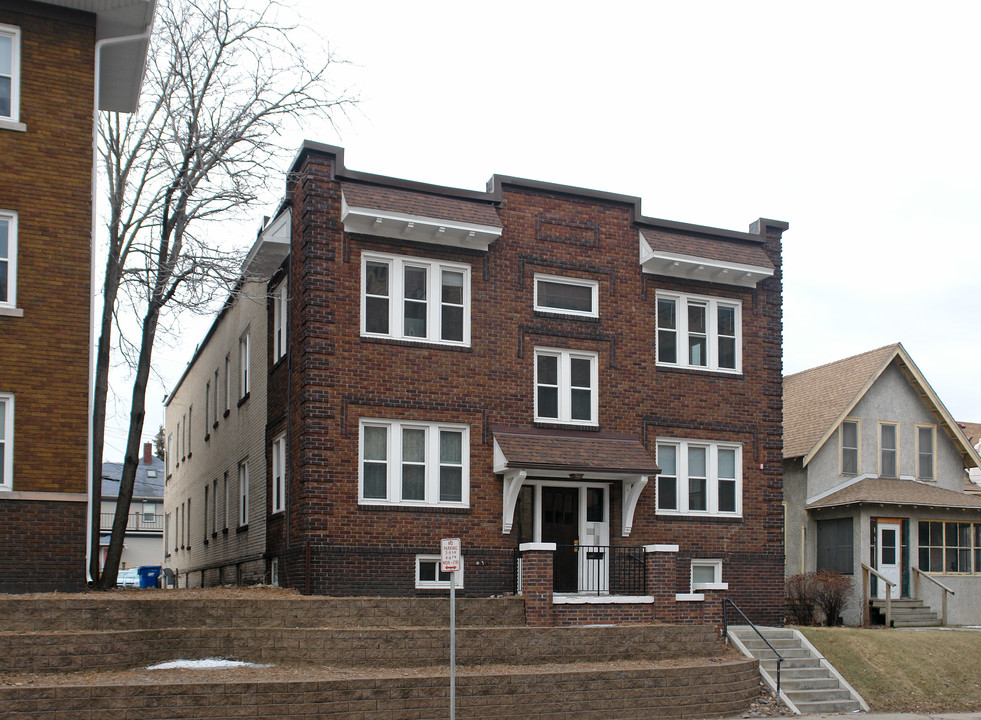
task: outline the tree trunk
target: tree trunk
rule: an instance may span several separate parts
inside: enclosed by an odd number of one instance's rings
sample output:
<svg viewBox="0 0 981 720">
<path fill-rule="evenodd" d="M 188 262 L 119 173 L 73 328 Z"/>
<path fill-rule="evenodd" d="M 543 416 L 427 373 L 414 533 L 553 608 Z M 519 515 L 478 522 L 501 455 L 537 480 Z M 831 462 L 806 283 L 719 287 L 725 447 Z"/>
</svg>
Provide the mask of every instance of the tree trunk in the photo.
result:
<svg viewBox="0 0 981 720">
<path fill-rule="evenodd" d="M 157 299 L 152 299 L 144 320 L 139 359 L 133 390 L 127 443 L 111 536 L 104 569 L 98 584 L 99 589 L 110 589 L 115 586 L 125 537 L 125 531 L 134 490 L 135 478 L 140 456 L 140 449 L 145 413 L 145 396 L 149 377 L 152 353 L 160 310 Z"/>
</svg>

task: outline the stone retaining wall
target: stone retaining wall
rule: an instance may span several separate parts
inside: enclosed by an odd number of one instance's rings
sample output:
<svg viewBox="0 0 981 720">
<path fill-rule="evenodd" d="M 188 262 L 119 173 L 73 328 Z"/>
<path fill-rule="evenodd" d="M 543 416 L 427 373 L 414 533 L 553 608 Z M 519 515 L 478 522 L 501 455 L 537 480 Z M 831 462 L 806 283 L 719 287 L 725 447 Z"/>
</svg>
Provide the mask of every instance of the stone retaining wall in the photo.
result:
<svg viewBox="0 0 981 720">
<path fill-rule="evenodd" d="M 220 720 L 245 717 L 268 720 L 297 716 L 313 720 L 403 720 L 445 717 L 448 713 L 448 677 L 442 676 L 321 681 L 200 683 L 97 686 L 0 687 L 0 707 L 6 720 L 104 717 L 116 720 L 193 719 L 204 717 Z M 744 660 L 703 666 L 628 670 L 462 675 L 457 677 L 457 717 L 463 720 L 496 717 L 534 717 L 538 720 L 649 720 L 655 718 L 714 717 L 741 713 L 758 693 L 758 676 L 755 661 Z"/>
</svg>

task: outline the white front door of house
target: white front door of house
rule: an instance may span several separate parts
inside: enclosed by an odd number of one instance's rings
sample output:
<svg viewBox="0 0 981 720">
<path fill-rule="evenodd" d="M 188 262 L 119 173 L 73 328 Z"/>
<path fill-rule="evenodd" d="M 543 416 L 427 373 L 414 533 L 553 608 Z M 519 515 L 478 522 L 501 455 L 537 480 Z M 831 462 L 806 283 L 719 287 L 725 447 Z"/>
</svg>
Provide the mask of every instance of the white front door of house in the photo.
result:
<svg viewBox="0 0 981 720">
<path fill-rule="evenodd" d="M 899 598 L 901 591 L 901 532 L 899 523 L 889 523 L 880 521 L 877 526 L 877 570 L 896 585 L 891 587 L 891 598 Z M 886 584 L 882 582 L 877 582 L 877 597 L 886 598 Z"/>
</svg>

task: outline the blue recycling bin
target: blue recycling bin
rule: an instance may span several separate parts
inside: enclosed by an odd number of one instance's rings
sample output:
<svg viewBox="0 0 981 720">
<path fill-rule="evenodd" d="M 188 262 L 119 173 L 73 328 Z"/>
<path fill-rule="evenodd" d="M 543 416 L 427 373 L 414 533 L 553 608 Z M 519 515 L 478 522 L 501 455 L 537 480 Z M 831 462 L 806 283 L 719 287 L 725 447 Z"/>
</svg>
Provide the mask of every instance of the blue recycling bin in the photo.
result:
<svg viewBox="0 0 981 720">
<path fill-rule="evenodd" d="M 140 588 L 153 588 L 157 587 L 157 582 L 161 572 L 161 566 L 142 566 L 138 568 L 138 572 L 140 580 Z"/>
</svg>

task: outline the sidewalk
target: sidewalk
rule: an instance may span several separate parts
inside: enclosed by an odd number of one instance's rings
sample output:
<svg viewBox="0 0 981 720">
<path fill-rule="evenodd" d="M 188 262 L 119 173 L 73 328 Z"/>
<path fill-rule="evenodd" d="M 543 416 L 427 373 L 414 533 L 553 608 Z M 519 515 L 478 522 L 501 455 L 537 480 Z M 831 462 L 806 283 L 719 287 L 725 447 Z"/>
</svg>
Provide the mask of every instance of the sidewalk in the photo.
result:
<svg viewBox="0 0 981 720">
<path fill-rule="evenodd" d="M 798 717 L 802 720 L 845 720 L 850 717 L 859 720 L 981 720 L 981 709 L 977 712 L 959 713 L 878 713 L 870 712 L 818 714 L 806 714 L 798 716 L 785 716 L 788 717 Z M 742 715 L 728 720 L 743 720 Z"/>
</svg>

